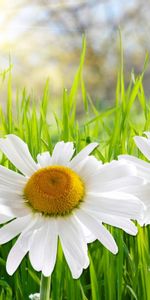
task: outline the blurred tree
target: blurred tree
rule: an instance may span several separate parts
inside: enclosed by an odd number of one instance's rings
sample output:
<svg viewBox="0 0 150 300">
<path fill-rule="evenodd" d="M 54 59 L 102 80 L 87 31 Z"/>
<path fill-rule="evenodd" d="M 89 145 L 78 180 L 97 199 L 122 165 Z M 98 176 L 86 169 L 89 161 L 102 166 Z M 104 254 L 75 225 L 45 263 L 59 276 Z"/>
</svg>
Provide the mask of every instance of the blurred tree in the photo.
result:
<svg viewBox="0 0 150 300">
<path fill-rule="evenodd" d="M 91 96 L 95 99 L 113 100 L 115 96 L 115 86 L 118 63 L 118 52 L 117 35 L 118 27 L 121 26 L 124 43 L 127 75 L 127 81 L 131 68 L 134 68 L 136 72 L 141 71 L 146 50 L 150 51 L 149 36 L 149 16 L 150 2 L 145 0 L 133 0 L 129 1 L 111 0 L 67 0 L 24 0 L 4 1 L 0 0 L 0 5 L 1 9 L 0 18 L 1 69 L 7 66 L 9 54 L 11 54 L 17 86 L 26 86 L 36 91 L 39 96 L 46 78 L 49 76 L 51 80 L 51 90 L 55 99 L 60 93 L 63 86 L 70 87 L 75 72 L 78 65 L 81 48 L 82 33 L 85 33 L 87 38 L 87 51 L 85 67 L 85 76 L 87 88 Z M 149 84 L 147 84 L 146 89 L 149 93 Z M 146 75 L 149 76 L 149 71 Z"/>
</svg>

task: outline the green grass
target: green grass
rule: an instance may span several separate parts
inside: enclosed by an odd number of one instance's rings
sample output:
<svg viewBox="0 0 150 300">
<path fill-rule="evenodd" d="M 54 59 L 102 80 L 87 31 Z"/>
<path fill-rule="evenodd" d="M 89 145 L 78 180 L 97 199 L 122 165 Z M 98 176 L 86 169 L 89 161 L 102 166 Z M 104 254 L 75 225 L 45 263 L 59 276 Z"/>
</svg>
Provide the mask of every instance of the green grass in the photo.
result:
<svg viewBox="0 0 150 300">
<path fill-rule="evenodd" d="M 53 102 L 50 98 L 49 83 L 47 80 L 41 101 L 37 104 L 27 93 L 25 89 L 17 95 L 15 100 L 13 96 L 11 80 L 11 68 L 1 73 L 1 80 L 8 80 L 8 92 L 6 110 L 0 109 L 0 128 L 1 136 L 11 133 L 16 134 L 26 141 L 35 160 L 38 153 L 47 150 L 51 152 L 56 142 L 61 140 L 74 142 L 77 152 L 89 143 L 95 141 L 99 142 L 99 146 L 94 153 L 96 157 L 104 162 L 110 161 L 117 158 L 118 154 L 125 153 L 133 154 L 137 156 L 143 157 L 138 151 L 133 141 L 133 137 L 136 133 L 140 135 L 146 130 L 150 130 L 150 104 L 149 99 L 146 99 L 142 82 L 144 74 L 148 61 L 148 57 L 146 57 L 142 74 L 138 75 L 132 74 L 129 84 L 125 87 L 124 81 L 123 60 L 123 53 L 121 49 L 120 67 L 118 73 L 118 78 L 116 86 L 116 98 L 111 107 L 107 108 L 100 112 L 89 96 L 86 90 L 83 78 L 83 68 L 86 46 L 84 38 L 83 41 L 83 48 L 79 67 L 70 90 L 64 89 L 57 112 L 53 112 Z M 117 229 L 108 226 L 116 240 L 119 247 L 119 253 L 115 256 L 108 251 L 97 241 L 89 245 L 90 267 L 84 271 L 79 280 L 73 280 L 64 258 L 60 244 L 58 248 L 58 253 L 56 266 L 52 276 L 52 285 L 51 300 L 93 300 L 150 300 L 150 233 L 149 226 L 144 228 L 140 228 L 137 237 L 130 236 Z M 23 261 L 21 265 L 13 276 L 9 276 L 6 272 L 5 267 L 6 258 L 11 247 L 14 241 L 0 247 L 0 300 L 27 300 L 29 295 L 39 291 L 40 279 L 40 274 L 33 270 L 27 256 Z M 79 104 L 78 95 L 81 95 L 84 113 L 82 118 L 78 119 L 77 110 Z M 2 164 L 10 168 L 15 169 L 13 165 L 7 161 L 6 157 L 1 154 L 0 159 Z"/>
</svg>

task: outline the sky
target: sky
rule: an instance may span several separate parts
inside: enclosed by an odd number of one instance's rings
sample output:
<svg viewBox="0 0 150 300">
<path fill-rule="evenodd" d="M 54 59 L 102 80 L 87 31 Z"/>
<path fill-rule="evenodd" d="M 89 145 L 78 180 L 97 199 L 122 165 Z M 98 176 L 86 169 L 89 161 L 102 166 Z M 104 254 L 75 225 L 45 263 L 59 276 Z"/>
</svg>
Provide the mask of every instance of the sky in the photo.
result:
<svg viewBox="0 0 150 300">
<path fill-rule="evenodd" d="M 43 40 L 46 39 L 46 34 L 60 34 L 61 28 L 60 24 L 54 23 L 46 24 L 42 24 L 47 17 L 47 10 L 51 8 L 60 10 L 62 1 L 47 1 L 46 4 L 41 5 L 36 1 L 19 1 L 15 0 L 13 1 L 8 0 L 4 1 L 0 1 L 0 48 L 4 51 L 4 55 L 11 52 L 16 53 L 21 50 L 19 47 L 25 35 L 25 40 L 27 33 L 30 37 L 31 33 L 38 41 L 38 32 L 43 34 Z M 92 8 L 93 9 L 89 8 L 90 12 L 89 14 L 92 19 L 93 17 L 95 24 L 95 28 L 102 22 L 108 22 L 114 19 L 119 22 L 122 13 L 129 9 L 133 8 L 137 2 L 135 0 L 125 1 L 116 0 L 112 0 L 108 2 L 103 1 L 99 1 L 99 4 Z M 63 1 L 63 3 L 66 3 L 66 7 L 74 6 L 77 5 L 77 2 L 83 2 L 74 0 L 75 1 Z M 86 20 L 87 16 L 83 14 L 82 18 Z M 77 30 L 75 27 L 73 30 Z M 26 43 L 26 47 L 28 46 Z"/>
<path fill-rule="evenodd" d="M 86 0 L 30 0 L 12 0 L 0 0 L 0 49 L 1 53 L 0 66 L 0 70 L 7 68 L 10 60 L 10 55 L 13 66 L 14 77 L 16 76 L 18 85 L 27 85 L 29 89 L 35 86 L 40 87 L 41 79 L 45 80 L 50 75 L 52 84 L 56 89 L 60 89 L 64 84 L 65 61 L 62 61 L 66 54 L 71 57 L 74 47 L 81 48 L 82 40 L 82 34 L 77 27 L 77 25 L 71 17 L 64 11 L 73 8 L 77 8 L 79 3 L 84 5 Z M 97 1 L 97 5 L 91 5 L 94 0 L 90 0 L 84 14 L 82 9 L 79 12 L 79 17 L 82 21 L 82 25 L 90 24 L 86 32 L 88 40 L 88 46 L 91 46 L 99 55 L 103 55 L 103 46 L 110 38 L 113 45 L 109 51 L 107 60 L 110 59 L 110 63 L 114 61 L 113 48 L 115 48 L 118 28 L 120 25 L 121 19 L 124 14 L 134 11 L 138 0 L 103 0 Z M 140 43 L 136 44 L 137 32 L 127 23 L 123 29 L 123 35 L 126 31 L 131 38 L 127 40 L 125 35 L 126 41 L 124 45 L 126 51 L 131 51 L 136 48 L 137 54 L 140 49 Z M 61 21 L 64 17 L 68 23 L 71 34 L 64 33 L 64 28 Z M 75 68 L 74 63 L 77 67 L 78 61 L 73 61 L 71 67 L 72 71 L 70 78 L 72 78 Z M 54 16 L 58 11 L 60 20 L 58 21 Z M 115 26 L 115 30 L 111 27 Z"/>
</svg>

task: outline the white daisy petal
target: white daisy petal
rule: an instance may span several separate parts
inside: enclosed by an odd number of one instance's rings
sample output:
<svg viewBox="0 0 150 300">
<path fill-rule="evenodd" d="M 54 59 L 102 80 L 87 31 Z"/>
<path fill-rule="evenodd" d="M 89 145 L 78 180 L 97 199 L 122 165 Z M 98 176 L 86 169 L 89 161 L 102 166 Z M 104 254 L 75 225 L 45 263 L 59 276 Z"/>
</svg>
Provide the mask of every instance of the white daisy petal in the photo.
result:
<svg viewBox="0 0 150 300">
<path fill-rule="evenodd" d="M 75 257 L 74 257 L 70 254 L 70 250 L 65 243 L 65 240 L 61 241 L 61 243 L 63 248 L 63 252 L 68 265 L 71 272 L 72 276 L 74 279 L 78 279 L 82 273 L 83 272 L 83 268 L 79 267 L 79 265 L 78 265 Z"/>
<path fill-rule="evenodd" d="M 34 218 L 28 226 L 23 231 L 9 253 L 6 264 L 6 269 L 9 275 L 12 275 L 16 270 L 20 264 L 22 260 L 29 250 L 33 236 L 33 232 L 37 225 L 36 224 L 38 220 L 38 218 Z"/>
<path fill-rule="evenodd" d="M 131 235 L 136 235 L 138 231 L 137 228 L 133 222 L 126 218 L 116 216 L 106 215 L 104 216 L 103 214 L 102 218 L 103 222 L 112 226 L 114 226 L 124 230 L 127 233 Z"/>
<path fill-rule="evenodd" d="M 9 191 L 3 190 L 2 191 L 0 187 L 0 211 L 5 214 L 5 210 L 9 210 L 13 217 L 19 217 L 24 216 L 30 214 L 31 214 L 32 211 L 29 205 L 27 205 L 27 204 L 23 198 L 22 195 L 19 195 L 13 191 L 14 192 L 7 190 Z M 2 205 L 2 209 L 1 207 Z M 7 216 L 7 213 L 6 214 Z"/>
<path fill-rule="evenodd" d="M 139 219 L 138 221 L 141 226 L 145 226 L 144 225 L 146 226 L 150 224 L 150 205 L 149 203 L 146 207 L 145 213 L 143 218 Z"/>
<path fill-rule="evenodd" d="M 31 209 L 28 208 L 30 207 L 27 207 L 23 208 L 19 206 L 14 204 L 14 205 L 12 208 L 7 202 L 7 205 L 1 204 L 1 200 L 0 203 L 0 207 L 1 217 L 0 224 L 2 224 L 8 221 L 17 217 L 23 217 L 28 215 L 31 214 Z M 6 221 L 5 221 L 6 219 L 10 219 Z"/>
<path fill-rule="evenodd" d="M 0 148 L 8 158 L 16 167 L 19 170 L 25 175 L 30 176 L 35 172 L 38 168 L 37 164 L 36 164 L 31 156 L 26 143 L 24 142 L 18 137 L 12 134 L 10 134 L 5 138 L 1 138 L 0 141 Z"/>
<path fill-rule="evenodd" d="M 145 130 L 144 134 L 150 139 L 150 132 L 146 132 Z"/>
<path fill-rule="evenodd" d="M 89 243 L 93 242 L 97 239 L 96 238 L 92 232 L 85 226 L 84 225 L 81 221 L 80 223 L 80 221 L 76 215 L 75 213 L 75 217 L 77 218 L 77 222 L 80 224 L 78 226 L 82 229 L 86 242 Z"/>
<path fill-rule="evenodd" d="M 57 225 L 56 220 L 49 220 L 48 223 L 47 234 L 44 247 L 45 247 L 44 255 L 43 260 L 42 272 L 44 275 L 45 276 L 50 276 L 54 268 L 56 260 L 57 250 L 57 238 L 58 240 Z"/>
<path fill-rule="evenodd" d="M 22 260 L 27 253 L 29 249 L 28 250 L 28 245 L 31 238 L 28 234 L 28 236 L 24 235 L 26 236 L 20 236 L 15 244 L 12 248 L 10 252 L 9 253 L 6 264 L 6 269 L 8 274 L 11 275 L 14 273 L 20 264 Z M 26 249 L 22 248 L 22 244 L 21 246 L 22 240 L 24 243 L 23 238 L 25 241 L 27 246 Z"/>
<path fill-rule="evenodd" d="M 104 214 L 95 212 L 95 214 L 94 216 L 98 219 L 96 220 L 101 220 L 102 222 L 115 227 L 119 228 L 123 230 L 127 233 L 132 235 L 136 235 L 137 233 L 137 228 L 133 222 L 126 218 L 121 217 L 117 216 L 110 215 L 108 214 Z M 90 215 L 91 210 L 87 211 Z"/>
<path fill-rule="evenodd" d="M 2 181 L 13 184 L 15 185 L 16 183 L 21 185 L 26 183 L 27 182 L 27 178 L 24 176 L 7 168 L 0 165 L 0 182 L 2 179 Z"/>
<path fill-rule="evenodd" d="M 130 166 L 135 166 L 137 171 L 137 175 L 141 177 L 144 181 L 144 182 L 141 186 L 140 184 L 136 186 L 122 187 L 121 190 L 123 192 L 129 193 L 136 196 L 137 197 L 143 202 L 144 206 L 144 208 L 143 215 L 139 215 L 137 219 L 140 225 L 142 226 L 145 224 L 149 224 L 150 222 L 150 215 L 148 211 L 149 211 L 150 199 L 149 194 L 150 196 L 150 163 L 144 161 L 140 159 L 130 155 L 121 155 L 118 159 L 123 160 L 132 165 Z M 135 137 L 135 141 L 138 147 L 145 156 L 149 159 L 150 159 L 150 132 L 145 132 L 146 136 L 147 135 L 148 139 L 143 137 Z"/>
<path fill-rule="evenodd" d="M 0 198 L 1 196 L 1 191 L 6 191 L 14 193 L 15 191 L 16 195 L 18 192 L 18 194 L 22 194 L 22 193 L 24 186 L 23 184 L 20 184 L 16 182 L 16 184 L 4 182 L 5 181 L 1 180 L 0 185 Z"/>
<path fill-rule="evenodd" d="M 58 231 L 64 254 L 71 270 L 73 278 L 77 278 L 78 274 L 79 273 L 80 273 L 82 268 L 87 268 L 89 261 L 87 254 L 87 247 L 86 243 L 82 237 L 80 232 L 73 222 L 72 218 L 69 218 L 69 223 L 66 219 L 65 221 L 63 218 L 59 220 L 59 224 Z M 76 260 L 76 266 L 75 268 L 74 264 Z"/>
<path fill-rule="evenodd" d="M 147 182 L 142 185 L 137 185 L 129 187 L 130 186 L 122 188 L 121 189 L 121 190 L 124 194 L 124 192 L 129 193 L 135 196 L 141 200 L 144 204 L 144 205 L 148 206 L 150 203 L 150 186 L 149 182 Z"/>
<path fill-rule="evenodd" d="M 45 234 L 47 231 L 47 223 L 44 227 L 44 225 L 34 233 L 30 249 L 29 254 L 30 261 L 33 267 L 36 271 L 41 271 L 43 262 L 44 249 L 45 239 Z"/>
<path fill-rule="evenodd" d="M 124 160 L 124 161 L 129 163 L 133 163 L 138 166 L 140 166 L 147 170 L 150 168 L 150 166 L 148 162 L 144 161 L 143 160 L 138 158 L 131 155 L 123 154 L 124 155 L 119 155 L 118 158 L 120 160 Z"/>
<path fill-rule="evenodd" d="M 110 233 L 103 225 L 99 224 L 99 234 L 97 231 L 97 237 L 100 242 L 110 251 L 114 254 L 117 254 L 118 250 L 117 244 L 116 243 L 113 237 Z M 95 226 L 95 221 L 93 225 Z"/>
<path fill-rule="evenodd" d="M 49 152 L 43 152 L 42 154 L 38 154 L 37 156 L 37 160 L 39 164 L 42 168 L 45 167 L 50 166 L 52 163 L 52 159 Z"/>
<path fill-rule="evenodd" d="M 87 254 L 87 245 L 84 239 L 81 234 L 81 230 L 80 232 L 78 228 L 75 224 L 74 225 L 73 218 L 72 216 L 69 220 L 69 221 L 60 218 L 59 222 L 58 233 L 59 231 L 60 240 L 61 240 L 63 244 L 64 242 L 69 249 L 70 247 L 70 254 L 76 258 L 79 264 L 83 267 L 85 267 L 88 263 L 88 259 L 87 255 L 85 256 L 84 254 Z"/>
<path fill-rule="evenodd" d="M 1 224 L 5 223 L 13 219 L 13 216 L 3 215 L 1 212 L 0 217 L 0 224 Z"/>
<path fill-rule="evenodd" d="M 74 258 L 71 254 L 70 256 L 70 249 L 68 249 L 64 241 L 61 242 L 61 243 L 63 247 L 63 250 L 65 257 L 66 260 L 72 275 L 72 276 L 74 279 L 78 279 L 82 273 L 83 272 L 83 268 L 79 267 L 75 258 L 75 256 Z"/>
<path fill-rule="evenodd" d="M 138 136 L 136 136 L 135 135 L 134 140 L 137 146 L 140 150 L 145 156 L 149 161 L 150 159 L 150 140 L 146 138 Z"/>
<path fill-rule="evenodd" d="M 131 166 L 135 166 L 136 167 L 137 175 L 145 179 L 150 181 L 150 165 L 149 163 L 138 158 L 131 155 L 121 155 L 117 158 L 120 160 L 122 160 L 129 164 L 129 162 Z"/>
<path fill-rule="evenodd" d="M 98 143 L 91 143 L 88 145 L 75 156 L 71 161 L 69 165 L 72 169 L 73 168 L 88 156 L 98 145 Z"/>
<path fill-rule="evenodd" d="M 98 194 L 98 193 L 89 192 L 86 197 L 86 201 L 83 203 L 83 207 L 84 207 L 91 210 L 113 215 L 116 215 L 128 218 L 135 219 L 135 220 L 140 217 L 139 216 L 143 214 L 144 207 L 142 202 L 136 197 L 129 194 L 119 192 L 115 192 L 111 193 L 112 192 Z"/>
<path fill-rule="evenodd" d="M 32 216 L 30 215 L 24 217 L 18 218 L 0 228 L 0 244 L 3 244 L 9 241 L 15 237 L 21 232 L 22 232 L 24 228 L 26 228 L 29 223 L 32 219 Z"/>
<path fill-rule="evenodd" d="M 5 219 L 5 217 L 8 218 L 6 217 L 13 219 L 15 216 L 12 212 L 10 208 L 11 207 L 6 207 L 6 206 L 0 203 L 0 212 L 2 219 Z M 4 223 L 5 221 L 3 223 L 0 219 L 0 224 Z"/>
<path fill-rule="evenodd" d="M 15 202 L 1 198 L 0 199 L 0 205 L 2 205 L 10 208 L 10 210 L 13 208 L 23 209 L 23 211 L 25 207 L 26 209 L 26 207 L 23 201 L 20 201 L 16 202 L 18 201 Z M 30 212 L 31 214 L 31 209 Z"/>
<path fill-rule="evenodd" d="M 13 191 L 9 190 L 7 193 L 6 189 L 4 190 L 3 191 L 0 187 L 0 203 L 7 206 L 8 206 L 9 204 L 10 208 L 15 207 L 17 208 L 21 207 L 25 209 L 25 210 L 29 208 L 29 206 L 27 206 L 25 201 L 21 195 L 19 195 Z M 31 208 L 30 211 L 31 213 Z"/>
<path fill-rule="evenodd" d="M 28 215 L 31 214 L 31 208 L 29 206 L 25 206 L 24 203 L 17 203 L 13 202 L 11 203 L 9 202 L 5 203 L 1 201 L 1 198 L 0 200 L 0 208 L 2 205 L 4 209 L 3 208 L 2 212 L 6 210 L 9 210 L 11 215 L 12 215 L 13 218 L 18 217 L 23 217 Z"/>
<path fill-rule="evenodd" d="M 97 175 L 99 169 L 102 165 L 102 162 L 97 160 L 94 156 L 90 155 L 92 156 L 88 156 L 84 159 L 83 160 L 81 164 L 80 162 L 80 164 L 73 167 L 71 168 L 75 171 L 76 171 L 85 181 L 87 177 L 89 180 L 89 177 L 93 175 Z"/>
<path fill-rule="evenodd" d="M 129 186 L 130 187 L 136 186 L 143 183 L 143 181 L 140 177 L 132 176 L 124 177 L 113 180 L 106 182 L 101 182 L 98 177 L 99 176 L 95 176 L 87 186 L 87 193 L 89 192 L 102 193 L 107 191 L 108 192 L 116 190 L 120 190 L 123 188 L 124 190 L 125 186 L 127 191 Z"/>
<path fill-rule="evenodd" d="M 93 232 L 97 239 L 109 250 L 114 254 L 115 254 L 118 252 L 118 248 L 114 239 L 107 229 L 101 224 L 95 218 L 91 216 L 86 212 L 80 209 L 77 213 L 77 216 L 80 220 L 89 230 Z"/>
<path fill-rule="evenodd" d="M 46 245 L 46 241 L 48 237 L 48 221 L 43 217 L 41 217 L 40 220 L 39 225 L 34 232 L 32 240 L 30 247 L 29 253 L 29 257 L 32 265 L 35 270 L 40 271 L 42 270 L 43 262 L 44 258 L 44 254 L 46 250 L 45 245 Z"/>
<path fill-rule="evenodd" d="M 72 157 L 74 153 L 75 150 L 73 146 L 73 143 L 71 142 L 64 143 L 62 140 L 61 142 L 59 142 L 55 145 L 52 155 L 52 164 L 55 165 L 67 165 Z"/>
<path fill-rule="evenodd" d="M 109 225 L 115 226 L 123 230 L 127 233 L 134 236 L 137 235 L 138 231 L 138 230 L 134 223 L 131 221 L 130 220 L 117 217 L 117 219 L 118 223 L 117 221 L 116 224 L 114 219 L 116 219 L 114 216 L 112 221 L 112 217 L 111 220 L 111 224 Z"/>
<path fill-rule="evenodd" d="M 148 207 L 150 204 L 150 184 L 148 183 L 144 185 L 138 189 L 138 187 L 133 191 L 132 189 L 132 193 L 136 195 L 134 196 L 136 196 L 142 201 L 143 201 L 144 204 Z"/>
<path fill-rule="evenodd" d="M 137 172 L 135 167 L 128 164 L 128 166 L 125 162 L 117 161 L 112 161 L 112 162 L 102 165 L 100 169 L 98 171 L 96 175 L 96 181 L 100 183 L 101 184 L 109 182 L 109 181 L 119 179 L 123 177 L 132 176 L 136 175 Z M 95 181 L 95 174 L 92 174 L 94 175 L 86 179 L 86 183 L 87 187 L 89 186 L 92 180 Z"/>
<path fill-rule="evenodd" d="M 14 191 L 8 189 L 7 191 L 5 187 L 5 190 L 0 187 L 0 206 L 7 207 L 8 210 L 8 207 L 14 217 L 23 216 L 28 215 L 26 214 L 31 214 L 31 209 L 29 205 L 27 205 L 22 195 L 21 195 Z"/>
<path fill-rule="evenodd" d="M 10 202 L 14 202 L 12 201 L 18 202 L 23 201 L 22 192 L 20 194 L 20 191 L 16 191 L 15 189 L 13 190 L 10 189 L 6 186 L 0 186 L 0 199 L 5 199 L 6 201 L 8 200 Z"/>
<path fill-rule="evenodd" d="M 13 217 L 23 217 L 28 215 L 31 214 L 31 209 L 28 207 L 23 208 L 19 206 L 20 207 L 16 206 L 18 207 L 11 207 L 10 209 L 11 213 L 15 216 Z M 7 207 L 6 205 L 7 209 L 9 206 Z"/>
</svg>

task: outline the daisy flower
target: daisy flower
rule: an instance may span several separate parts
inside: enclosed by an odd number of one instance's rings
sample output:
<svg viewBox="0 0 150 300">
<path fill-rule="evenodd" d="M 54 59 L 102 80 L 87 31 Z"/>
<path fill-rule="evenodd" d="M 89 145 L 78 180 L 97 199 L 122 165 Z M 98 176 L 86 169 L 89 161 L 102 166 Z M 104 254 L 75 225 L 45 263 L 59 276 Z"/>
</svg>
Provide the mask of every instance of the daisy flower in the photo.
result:
<svg viewBox="0 0 150 300">
<path fill-rule="evenodd" d="M 131 155 L 120 155 L 119 158 L 120 161 L 124 161 L 134 167 L 137 171 L 137 176 L 142 178 L 145 182 L 141 185 L 137 185 L 131 186 L 128 188 L 121 189 L 122 191 L 130 193 L 136 196 L 142 201 L 143 201 L 145 208 L 143 217 L 138 219 L 138 222 L 142 225 L 146 225 L 150 224 L 150 162 L 143 161 L 143 160 Z M 144 132 L 144 133 L 147 137 L 136 136 L 135 135 L 134 140 L 139 150 L 141 151 L 148 161 L 150 161 L 150 132 Z"/>
<path fill-rule="evenodd" d="M 72 142 L 58 142 L 55 146 L 51 157 L 48 151 L 37 155 L 37 163 L 33 160 L 26 144 L 17 136 L 11 134 L 4 138 L 0 138 L 0 148 L 7 157 L 20 172 L 15 172 L 0 165 L 0 198 L 1 212 L 0 217 L 1 223 L 8 222 L 0 230 L 0 244 L 6 243 L 15 237 L 19 235 L 18 239 L 10 251 L 6 265 L 7 271 L 11 276 L 20 264 L 24 256 L 29 252 L 29 258 L 34 270 L 41 271 L 44 276 L 50 276 L 55 266 L 57 251 L 57 242 L 59 237 L 61 243 L 64 255 L 72 274 L 73 278 L 78 278 L 81 274 L 84 268 L 88 268 L 89 260 L 87 252 L 87 244 L 97 239 L 108 249 L 113 253 L 116 254 L 118 250 L 116 243 L 110 233 L 105 227 L 102 222 L 109 224 L 122 229 L 126 232 L 133 235 L 137 234 L 137 229 L 130 219 L 137 219 L 143 210 L 143 205 L 141 201 L 134 196 L 118 192 L 117 190 L 119 186 L 130 186 L 136 184 L 140 184 L 141 179 L 135 177 L 133 168 L 122 162 L 113 161 L 104 165 L 93 156 L 88 155 L 99 145 L 96 143 L 92 143 L 87 146 L 75 156 L 73 156 L 75 150 Z"/>
</svg>

